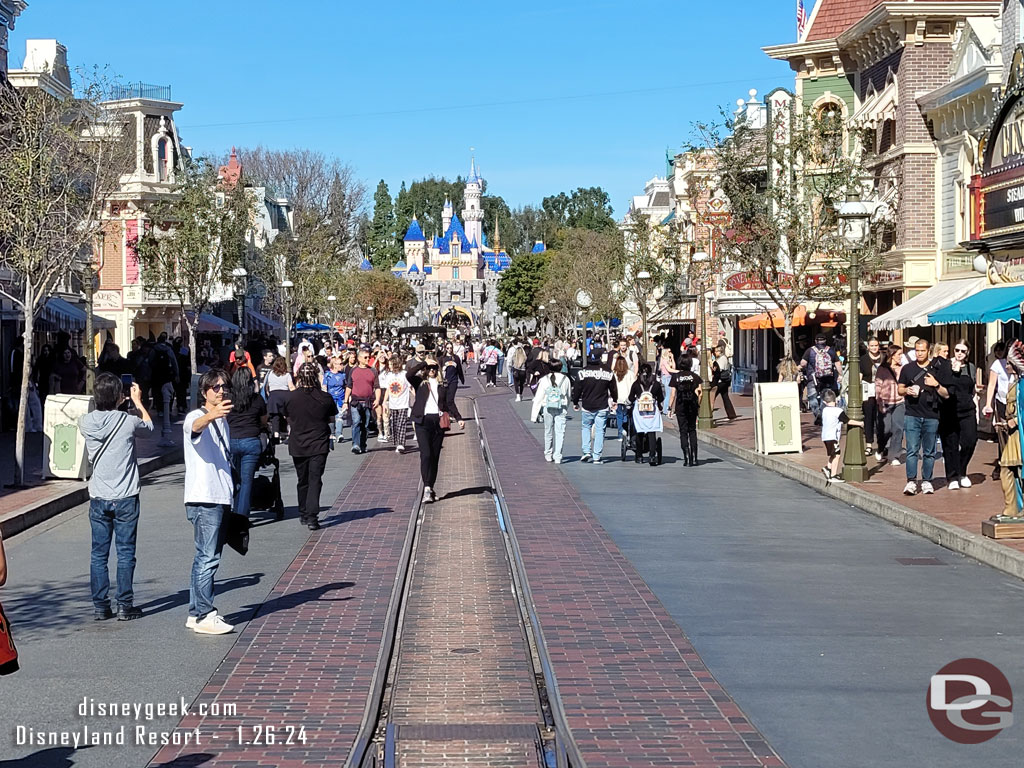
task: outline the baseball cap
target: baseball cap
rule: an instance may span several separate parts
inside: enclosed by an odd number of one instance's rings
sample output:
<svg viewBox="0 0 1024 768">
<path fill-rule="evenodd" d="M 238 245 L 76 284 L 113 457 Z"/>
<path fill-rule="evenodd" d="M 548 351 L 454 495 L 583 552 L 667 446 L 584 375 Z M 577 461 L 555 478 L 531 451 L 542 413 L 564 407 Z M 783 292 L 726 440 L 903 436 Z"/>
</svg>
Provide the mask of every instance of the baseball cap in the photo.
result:
<svg viewBox="0 0 1024 768">
<path fill-rule="evenodd" d="M 427 351 L 425 345 L 421 344 L 418 344 L 415 349 L 416 354 L 417 353 L 424 353 Z"/>
</svg>

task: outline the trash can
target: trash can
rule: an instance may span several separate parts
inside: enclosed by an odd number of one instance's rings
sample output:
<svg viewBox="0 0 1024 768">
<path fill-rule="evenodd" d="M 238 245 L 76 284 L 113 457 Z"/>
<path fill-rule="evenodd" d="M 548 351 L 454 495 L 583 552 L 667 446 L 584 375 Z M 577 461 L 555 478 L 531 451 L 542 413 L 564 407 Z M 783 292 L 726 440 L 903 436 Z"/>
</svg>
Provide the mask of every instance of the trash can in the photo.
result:
<svg viewBox="0 0 1024 768">
<path fill-rule="evenodd" d="M 68 479 L 85 479 L 90 471 L 86 453 L 85 440 L 78 423 L 80 417 L 94 410 L 93 397 L 86 395 L 50 394 L 45 401 L 43 432 L 43 447 L 47 460 L 44 465 L 44 476 Z"/>
</svg>

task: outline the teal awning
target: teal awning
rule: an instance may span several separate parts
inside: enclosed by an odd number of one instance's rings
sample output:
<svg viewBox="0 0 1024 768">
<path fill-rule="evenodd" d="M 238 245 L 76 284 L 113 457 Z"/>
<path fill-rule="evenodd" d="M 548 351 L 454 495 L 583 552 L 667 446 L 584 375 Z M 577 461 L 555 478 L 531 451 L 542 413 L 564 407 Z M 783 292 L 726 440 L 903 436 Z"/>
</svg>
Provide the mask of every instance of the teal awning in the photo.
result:
<svg viewBox="0 0 1024 768">
<path fill-rule="evenodd" d="M 661 225 L 668 224 L 675 219 L 675 211 L 673 210 L 661 221 Z"/>
<path fill-rule="evenodd" d="M 1024 283 L 988 288 L 928 315 L 928 322 L 933 325 L 966 323 L 977 324 L 998 321 L 1020 321 L 1021 317 L 1020 305 L 1024 300 Z"/>
</svg>

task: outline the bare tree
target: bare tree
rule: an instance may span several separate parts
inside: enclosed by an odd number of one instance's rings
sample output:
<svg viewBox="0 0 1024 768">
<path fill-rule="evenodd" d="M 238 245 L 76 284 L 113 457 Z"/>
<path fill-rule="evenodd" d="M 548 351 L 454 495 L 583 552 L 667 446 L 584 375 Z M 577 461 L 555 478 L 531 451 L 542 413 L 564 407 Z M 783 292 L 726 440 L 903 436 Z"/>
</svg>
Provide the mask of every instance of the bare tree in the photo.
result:
<svg viewBox="0 0 1024 768">
<path fill-rule="evenodd" d="M 125 129 L 124 116 L 103 104 L 112 84 L 101 72 L 78 73 L 77 97 L 58 99 L 40 89 L 15 90 L 0 82 L 0 266 L 12 273 L 15 285 L 10 297 L 20 311 L 25 330 L 24 353 L 15 447 L 15 484 L 24 484 L 25 421 L 33 352 L 33 328 L 37 316 L 58 283 L 66 278 L 80 260 L 91 256 L 108 198 L 119 189 L 120 178 L 131 169 L 135 157 L 134 132 Z"/>
<path fill-rule="evenodd" d="M 841 116 L 833 113 L 792 113 L 782 110 L 770 116 L 765 126 L 741 117 L 724 119 L 721 125 L 697 125 L 703 150 L 712 154 L 716 163 L 714 180 L 727 199 L 731 218 L 728 232 L 717 241 L 727 260 L 748 273 L 758 292 L 745 292 L 769 313 L 777 309 L 783 315 L 783 328 L 771 327 L 783 342 L 787 356 L 794 356 L 792 326 L 795 311 L 805 302 L 845 299 L 848 293 L 845 283 L 849 264 L 848 251 L 837 226 L 836 206 L 851 194 L 860 192 L 868 179 L 856 144 L 847 133 Z M 862 250 L 861 263 L 869 271 L 877 261 L 877 249 Z"/>
</svg>

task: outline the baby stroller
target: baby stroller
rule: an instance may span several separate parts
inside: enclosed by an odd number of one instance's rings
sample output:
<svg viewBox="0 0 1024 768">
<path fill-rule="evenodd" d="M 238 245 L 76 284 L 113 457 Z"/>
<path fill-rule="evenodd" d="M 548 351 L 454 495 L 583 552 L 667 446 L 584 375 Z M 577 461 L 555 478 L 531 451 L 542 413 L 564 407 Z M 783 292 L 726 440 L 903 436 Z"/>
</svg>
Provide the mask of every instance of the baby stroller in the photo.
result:
<svg viewBox="0 0 1024 768">
<path fill-rule="evenodd" d="M 624 427 L 625 433 L 620 445 L 621 460 L 625 463 L 628 451 L 634 452 L 634 462 L 640 463 L 644 453 L 649 453 L 652 461 L 656 461 L 656 465 L 662 463 L 662 438 L 657 436 L 653 449 L 648 442 L 645 434 L 645 444 L 638 447 L 638 438 L 633 417 L 632 408 L 627 408 Z M 618 407 L 626 407 L 621 405 Z"/>
<path fill-rule="evenodd" d="M 275 454 L 276 445 L 275 440 L 271 438 L 262 452 L 253 481 L 250 506 L 252 510 L 266 510 L 274 512 L 277 520 L 284 519 L 284 505 L 281 495 L 280 472 L 280 463 Z"/>
</svg>

